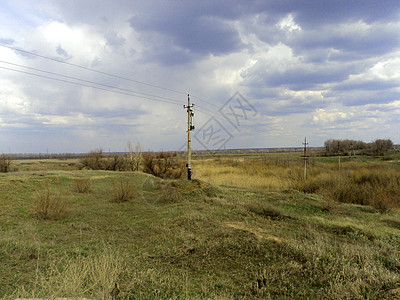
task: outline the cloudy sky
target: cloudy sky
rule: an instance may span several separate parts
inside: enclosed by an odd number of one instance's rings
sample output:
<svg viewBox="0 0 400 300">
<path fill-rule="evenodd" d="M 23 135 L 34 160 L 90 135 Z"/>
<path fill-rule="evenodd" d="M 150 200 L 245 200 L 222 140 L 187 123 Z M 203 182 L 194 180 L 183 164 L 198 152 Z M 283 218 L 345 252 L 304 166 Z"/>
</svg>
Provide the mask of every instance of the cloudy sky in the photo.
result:
<svg viewBox="0 0 400 300">
<path fill-rule="evenodd" d="M 4 153 L 85 152 L 101 147 L 104 151 L 127 151 L 127 142 L 140 143 L 145 150 L 176 150 L 184 147 L 187 134 L 187 114 L 184 108 L 188 92 L 195 104 L 193 121 L 196 129 L 192 132 L 194 149 L 279 147 L 300 146 L 306 136 L 311 146 L 322 146 L 325 140 L 332 138 L 371 141 L 377 138 L 391 138 L 394 143 L 400 143 L 400 2 L 388 0 L 346 0 L 184 1 L 147 1 L 97 0 L 61 1 L 48 0 L 28 1 L 0 0 L 0 151 Z"/>
</svg>

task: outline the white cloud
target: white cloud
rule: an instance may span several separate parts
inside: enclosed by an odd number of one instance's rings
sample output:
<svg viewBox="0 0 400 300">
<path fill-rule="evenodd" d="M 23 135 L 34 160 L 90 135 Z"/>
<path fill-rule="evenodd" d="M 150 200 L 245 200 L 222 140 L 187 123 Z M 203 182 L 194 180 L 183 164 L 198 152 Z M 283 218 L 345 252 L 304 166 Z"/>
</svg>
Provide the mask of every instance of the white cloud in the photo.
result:
<svg viewBox="0 0 400 300">
<path fill-rule="evenodd" d="M 277 24 L 278 27 L 283 30 L 287 30 L 290 32 L 297 30 L 299 31 L 303 30 L 300 28 L 302 27 L 295 23 L 295 22 L 292 14 L 288 14 L 287 16 L 280 20 Z"/>
<path fill-rule="evenodd" d="M 333 125 L 337 123 L 337 122 L 341 122 L 353 119 L 355 114 L 352 112 L 348 112 L 340 111 L 337 109 L 317 109 L 313 115 L 313 122 L 317 124 L 326 125 Z"/>
</svg>

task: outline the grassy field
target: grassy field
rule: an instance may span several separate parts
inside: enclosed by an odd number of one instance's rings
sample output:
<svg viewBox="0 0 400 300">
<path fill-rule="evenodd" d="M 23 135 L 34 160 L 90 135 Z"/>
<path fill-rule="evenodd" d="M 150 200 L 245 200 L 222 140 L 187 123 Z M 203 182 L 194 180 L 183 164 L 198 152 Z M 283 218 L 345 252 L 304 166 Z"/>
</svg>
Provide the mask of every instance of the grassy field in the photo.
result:
<svg viewBox="0 0 400 300">
<path fill-rule="evenodd" d="M 278 156 L 208 157 L 194 160 L 195 180 L 168 180 L 137 172 L 125 172 L 78 170 L 78 160 L 31 160 L 14 162 L 17 172 L 0 173 L 0 298 L 29 298 L 84 297 L 95 299 L 232 299 L 242 298 L 279 299 L 400 299 L 400 213 L 394 192 L 398 191 L 399 166 L 392 162 L 360 159 L 356 162 L 343 160 L 340 171 L 335 158 L 310 159 L 309 180 L 302 180 L 302 167 L 295 156 L 284 154 Z M 381 211 L 373 200 L 378 199 L 379 193 L 370 195 L 370 203 L 357 204 L 340 201 L 337 191 L 342 197 L 359 200 L 351 192 L 369 191 L 379 184 L 383 186 L 380 197 L 390 204 L 390 209 Z"/>
</svg>

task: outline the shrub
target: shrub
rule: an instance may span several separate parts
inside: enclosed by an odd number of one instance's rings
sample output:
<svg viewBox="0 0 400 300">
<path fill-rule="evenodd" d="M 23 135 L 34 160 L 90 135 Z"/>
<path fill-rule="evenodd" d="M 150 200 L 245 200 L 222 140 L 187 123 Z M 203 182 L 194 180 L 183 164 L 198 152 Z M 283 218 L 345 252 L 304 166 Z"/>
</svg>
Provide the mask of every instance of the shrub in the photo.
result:
<svg viewBox="0 0 400 300">
<path fill-rule="evenodd" d="M 38 219 L 47 220 L 56 220 L 61 219 L 65 216 L 66 212 L 67 204 L 66 202 L 61 200 L 59 194 L 52 190 L 46 185 L 46 188 L 38 192 L 36 196 L 36 201 L 34 209 L 35 214 Z"/>
<path fill-rule="evenodd" d="M 113 192 L 113 202 L 119 203 L 128 201 L 134 197 L 134 191 L 129 181 L 128 180 L 124 181 L 120 180 L 122 181 L 120 181 L 114 185 Z"/>
<path fill-rule="evenodd" d="M 0 172 L 9 172 L 10 170 L 11 163 L 11 159 L 7 156 L 5 154 L 1 154 L 3 155 L 0 155 Z"/>
<path fill-rule="evenodd" d="M 81 162 L 83 166 L 94 170 L 99 170 L 103 169 L 105 164 L 104 161 L 103 157 L 103 153 L 102 149 L 99 149 L 91 151 L 81 159 Z"/>
<path fill-rule="evenodd" d="M 103 168 L 107 170 L 116 171 L 126 170 L 129 169 L 129 164 L 128 166 L 127 162 L 122 155 L 115 154 L 104 160 L 103 161 Z"/>
<path fill-rule="evenodd" d="M 153 162 L 155 158 L 155 156 L 154 154 L 150 152 L 145 152 L 147 153 L 143 153 L 142 158 L 143 168 L 143 172 L 154 175 L 154 169 Z"/>
<path fill-rule="evenodd" d="M 382 188 L 377 188 L 374 193 L 374 194 L 371 205 L 376 209 L 382 214 L 390 212 L 394 206 L 394 202 L 390 195 Z"/>
<path fill-rule="evenodd" d="M 92 187 L 92 183 L 90 179 L 85 178 L 83 179 L 79 179 L 75 180 L 75 190 L 79 193 L 86 193 L 90 192 Z"/>
<path fill-rule="evenodd" d="M 184 162 L 176 159 L 176 153 L 171 153 L 161 152 L 156 154 L 149 152 L 142 154 L 143 171 L 145 172 L 161 178 L 172 178 L 176 179 L 181 178 L 185 175 L 186 166 Z"/>
</svg>

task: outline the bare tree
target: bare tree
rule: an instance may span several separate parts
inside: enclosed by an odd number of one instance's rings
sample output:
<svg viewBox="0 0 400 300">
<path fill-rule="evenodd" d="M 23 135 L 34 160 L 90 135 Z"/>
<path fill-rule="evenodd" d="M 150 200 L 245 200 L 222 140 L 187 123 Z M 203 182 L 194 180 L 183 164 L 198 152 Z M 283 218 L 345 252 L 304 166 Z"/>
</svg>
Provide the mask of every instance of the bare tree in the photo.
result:
<svg viewBox="0 0 400 300">
<path fill-rule="evenodd" d="M 141 144 L 138 142 L 135 146 L 135 151 L 134 162 L 135 170 L 139 170 L 142 160 L 143 155 L 142 152 L 143 152 Z"/>
<path fill-rule="evenodd" d="M 139 170 L 142 160 L 142 155 L 143 157 L 142 151 L 142 147 L 139 142 L 135 145 L 135 149 L 133 151 L 133 147 L 131 142 L 130 141 L 127 143 L 128 149 L 128 158 L 129 162 L 130 170 L 134 171 Z"/>
</svg>

